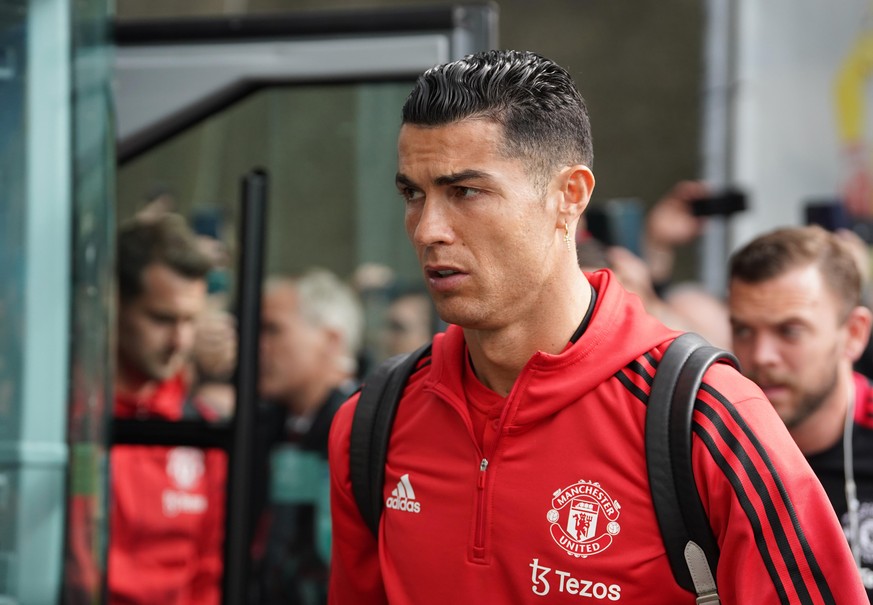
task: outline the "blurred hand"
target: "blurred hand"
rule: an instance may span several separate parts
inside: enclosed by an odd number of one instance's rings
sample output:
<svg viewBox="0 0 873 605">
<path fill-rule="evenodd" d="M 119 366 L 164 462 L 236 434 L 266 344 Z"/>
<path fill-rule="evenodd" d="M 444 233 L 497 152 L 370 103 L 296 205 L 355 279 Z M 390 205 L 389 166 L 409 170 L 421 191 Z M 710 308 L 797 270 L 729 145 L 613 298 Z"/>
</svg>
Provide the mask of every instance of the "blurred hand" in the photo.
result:
<svg viewBox="0 0 873 605">
<path fill-rule="evenodd" d="M 231 377 L 235 368 L 237 352 L 237 335 L 235 319 L 230 313 L 219 309 L 208 308 L 198 317 L 193 355 L 193 360 L 201 379 L 218 380 L 226 380 Z"/>
<path fill-rule="evenodd" d="M 703 229 L 705 219 L 693 215 L 691 207 L 691 201 L 709 196 L 710 192 L 706 185 L 699 181 L 680 181 L 669 190 L 650 210 L 646 219 L 646 236 L 650 243 L 658 246 L 673 247 L 688 243 L 700 235 Z"/>
<path fill-rule="evenodd" d="M 650 270 L 645 261 L 626 248 L 617 246 L 610 246 L 605 250 L 609 265 L 622 285 L 628 290 L 638 295 L 643 301 L 645 306 L 657 298 L 652 282 Z"/>
<path fill-rule="evenodd" d="M 706 219 L 693 215 L 691 204 L 694 200 L 708 196 L 711 192 L 703 182 L 690 180 L 677 182 L 667 193 L 652 206 L 647 215 L 643 239 L 643 247 L 645 258 L 649 265 L 653 281 L 659 283 L 668 281 L 672 272 L 676 247 L 691 242 L 702 234 Z"/>
</svg>

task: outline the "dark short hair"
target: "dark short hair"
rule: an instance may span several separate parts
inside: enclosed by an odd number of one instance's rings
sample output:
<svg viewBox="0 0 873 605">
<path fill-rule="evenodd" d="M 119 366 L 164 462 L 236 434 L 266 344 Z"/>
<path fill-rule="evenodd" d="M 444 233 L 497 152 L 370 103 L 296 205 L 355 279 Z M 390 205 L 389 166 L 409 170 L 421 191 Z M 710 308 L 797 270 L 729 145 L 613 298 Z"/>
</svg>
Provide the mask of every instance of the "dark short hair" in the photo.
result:
<svg viewBox="0 0 873 605">
<path fill-rule="evenodd" d="M 123 301 L 133 299 L 143 292 L 142 275 L 145 268 L 153 264 L 165 265 L 173 271 L 189 279 L 204 279 L 212 266 L 211 261 L 199 245 L 196 236 L 182 216 L 170 213 L 154 218 L 137 217 L 121 225 L 117 239 L 117 267 L 119 295 Z"/>
<path fill-rule="evenodd" d="M 459 60 L 434 67 L 420 75 L 402 110 L 402 123 L 423 126 L 441 126 L 469 118 L 485 118 L 501 124 L 504 129 L 505 147 L 504 152 L 508 157 L 529 159 L 543 176 L 548 175 L 556 168 L 581 163 L 591 167 L 593 163 L 593 147 L 588 112 L 583 99 L 568 72 L 552 61 L 534 53 L 508 50 L 492 50 L 471 55 Z"/>
<path fill-rule="evenodd" d="M 862 277 L 856 259 L 846 243 L 836 235 L 816 225 L 801 227 L 790 227 L 780 228 L 757 237 L 732 255 L 729 264 L 729 278 L 748 283 L 759 283 L 773 279 L 793 269 L 813 265 L 818 267 L 828 288 L 845 306 L 845 312 L 861 304 L 862 288 Z"/>
</svg>

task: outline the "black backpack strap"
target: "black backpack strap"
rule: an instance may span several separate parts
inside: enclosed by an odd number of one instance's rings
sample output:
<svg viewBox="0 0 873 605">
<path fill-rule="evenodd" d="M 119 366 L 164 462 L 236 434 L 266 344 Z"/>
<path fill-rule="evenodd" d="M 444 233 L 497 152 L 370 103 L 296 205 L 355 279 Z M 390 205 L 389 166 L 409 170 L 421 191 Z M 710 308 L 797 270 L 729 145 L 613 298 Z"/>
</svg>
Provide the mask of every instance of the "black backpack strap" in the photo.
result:
<svg viewBox="0 0 873 605">
<path fill-rule="evenodd" d="M 419 361 L 430 352 L 431 346 L 429 342 L 412 353 L 397 355 L 381 363 L 363 383 L 353 419 L 350 441 L 350 472 L 353 493 L 362 517 L 374 535 L 378 537 L 378 529 L 383 506 L 382 491 L 388 445 L 397 407 L 409 377 L 417 366 Z"/>
<path fill-rule="evenodd" d="M 717 567 L 719 551 L 696 487 L 691 461 L 692 421 L 694 406 L 704 373 L 715 362 L 723 360 L 738 368 L 740 364 L 731 353 L 710 345 L 697 334 L 687 333 L 678 337 L 671 343 L 658 365 L 649 398 L 646 422 L 646 451 L 648 472 L 654 507 L 674 577 L 680 586 L 698 595 L 697 603 L 719 603 L 714 571 Z"/>
</svg>

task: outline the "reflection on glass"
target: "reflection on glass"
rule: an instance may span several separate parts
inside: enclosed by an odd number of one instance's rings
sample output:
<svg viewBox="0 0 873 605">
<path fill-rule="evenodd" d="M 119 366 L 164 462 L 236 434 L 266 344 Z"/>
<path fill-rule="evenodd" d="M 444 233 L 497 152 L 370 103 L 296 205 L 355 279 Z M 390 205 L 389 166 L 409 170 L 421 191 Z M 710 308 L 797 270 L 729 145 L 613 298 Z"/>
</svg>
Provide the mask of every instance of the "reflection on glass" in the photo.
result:
<svg viewBox="0 0 873 605">
<path fill-rule="evenodd" d="M 362 372 L 383 356 L 382 329 L 387 306 L 396 293 L 420 282 L 418 267 L 403 228 L 403 207 L 393 185 L 396 168 L 396 141 L 401 106 L 411 88 L 409 81 L 336 85 L 311 85 L 269 89 L 257 93 L 120 168 L 118 184 L 119 219 L 154 208 L 171 209 L 188 217 L 193 225 L 218 234 L 221 247 L 230 255 L 230 269 L 236 264 L 240 177 L 254 167 L 264 168 L 271 177 L 265 273 L 297 274 L 313 266 L 325 267 L 356 285 L 363 299 L 367 319 L 362 358 Z M 218 273 L 210 286 L 233 293 L 233 270 Z M 224 295 L 229 309 L 233 309 L 232 296 Z M 224 391 L 214 395 L 222 407 Z"/>
<path fill-rule="evenodd" d="M 67 537 L 66 541 L 64 599 L 68 603 L 95 603 L 99 599 L 105 567 L 106 519 L 106 454 L 108 401 L 111 387 L 110 324 L 112 317 L 111 247 L 114 224 L 111 205 L 114 168 L 114 150 L 111 145 L 110 126 L 111 115 L 108 82 L 110 71 L 110 50 L 105 37 L 108 6 L 103 0 L 77 1 L 73 17 L 73 152 L 74 174 L 73 208 L 72 355 L 70 406 L 68 429 L 70 452 Z"/>
<path fill-rule="evenodd" d="M 194 222 L 202 214 L 220 217 L 222 236 L 231 252 L 236 248 L 240 178 L 254 167 L 264 168 L 270 176 L 270 200 L 267 249 L 267 272 L 297 273 L 313 265 L 323 266 L 342 276 L 350 276 L 361 263 L 384 263 L 405 275 L 415 272 L 415 264 L 403 231 L 402 208 L 393 184 L 396 167 L 396 137 L 402 103 L 411 88 L 411 83 L 372 83 L 324 86 L 299 86 L 261 91 L 120 168 L 118 188 L 119 216 L 122 220 L 141 210 L 148 200 L 159 198 Z"/>
<path fill-rule="evenodd" d="M 233 314 L 238 249 L 240 178 L 255 166 L 270 175 L 265 275 L 298 275 L 314 267 L 323 267 L 357 289 L 348 295 L 361 297 L 368 321 L 359 367 L 361 375 L 371 365 L 384 309 L 401 283 L 419 280 L 417 266 L 403 227 L 403 206 L 395 190 L 396 140 L 401 108 L 412 83 L 387 82 L 360 84 L 304 86 L 262 90 L 120 168 L 118 183 L 119 219 L 122 224 L 131 217 L 175 212 L 185 217 L 217 262 L 207 277 L 209 309 L 198 325 L 193 365 L 199 378 L 194 395 L 221 415 L 232 413 L 234 395 L 228 388 L 229 373 L 221 369 L 228 353 L 223 346 L 234 340 L 233 323 L 225 324 L 228 314 Z M 314 595 L 323 587 L 330 533 L 326 492 L 314 486 L 326 486 L 326 458 L 313 439 L 326 434 L 329 419 L 311 421 L 313 430 L 298 424 L 276 401 L 254 403 L 258 408 L 249 524 L 254 531 L 252 574 L 259 590 L 269 592 L 274 585 L 262 580 L 285 536 L 315 534 L 314 549 L 303 558 L 278 557 L 286 571 L 306 560 L 306 569 L 289 574 L 279 584 L 305 576 Z M 266 530 L 265 519 L 296 517 L 303 513 L 308 530 L 296 533 L 281 523 Z M 328 409 L 333 410 L 351 392 L 338 388 Z M 267 327 L 261 335 L 262 355 Z"/>
<path fill-rule="evenodd" d="M 114 441 L 110 456 L 110 483 L 112 506 L 110 510 L 107 582 L 110 602 L 218 604 L 221 598 L 226 476 L 226 454 L 221 450 L 203 450 L 192 443 L 139 443 L 119 439 L 121 426 L 151 421 L 211 420 L 218 415 L 199 398 L 196 388 L 203 376 L 192 359 L 207 303 L 207 275 L 214 264 L 196 235 L 180 214 L 154 210 L 150 216 L 139 215 L 120 224 L 117 234 L 117 339 L 113 415 Z M 207 431 L 206 424 L 194 428 Z"/>
</svg>

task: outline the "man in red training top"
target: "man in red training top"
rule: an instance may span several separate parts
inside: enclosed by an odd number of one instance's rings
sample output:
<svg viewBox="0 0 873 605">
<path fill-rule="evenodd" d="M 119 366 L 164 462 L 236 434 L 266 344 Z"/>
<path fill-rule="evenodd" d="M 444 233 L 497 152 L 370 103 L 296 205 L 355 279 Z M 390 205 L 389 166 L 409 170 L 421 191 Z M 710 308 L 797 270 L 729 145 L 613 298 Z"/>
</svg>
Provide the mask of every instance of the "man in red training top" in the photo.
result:
<svg viewBox="0 0 873 605">
<path fill-rule="evenodd" d="M 110 454 L 110 529 L 108 559 L 108 603 L 218 605 L 221 599 L 223 517 L 227 457 L 220 451 L 183 447 L 115 445 Z M 122 226 L 118 236 L 118 327 L 115 418 L 178 420 L 184 417 L 209 418 L 207 410 L 190 398 L 192 375 L 190 359 L 195 333 L 195 320 L 205 306 L 210 263 L 182 218 L 168 213 L 155 218 L 138 218 Z"/>
<path fill-rule="evenodd" d="M 579 269 L 573 235 L 594 188 L 592 143 L 587 109 L 568 72 L 532 52 L 488 51 L 430 69 L 420 77 L 405 104 L 398 142 L 397 186 L 405 209 L 405 225 L 439 315 L 449 325 L 408 381 L 396 415 L 387 454 L 378 538 L 365 525 L 350 488 L 349 443 L 356 397 L 337 411 L 330 438 L 333 539 L 330 596 L 332 604 L 396 605 L 594 603 L 693 605 L 696 596 L 675 583 L 653 507 L 646 465 L 644 426 L 653 376 L 665 349 L 678 334 L 656 321 L 607 269 L 586 274 Z M 706 372 L 694 415 L 692 463 L 698 491 L 720 552 L 716 581 L 724 605 L 816 603 L 859 604 L 867 598 L 828 498 L 762 391 L 728 364 L 717 364 Z"/>
</svg>

